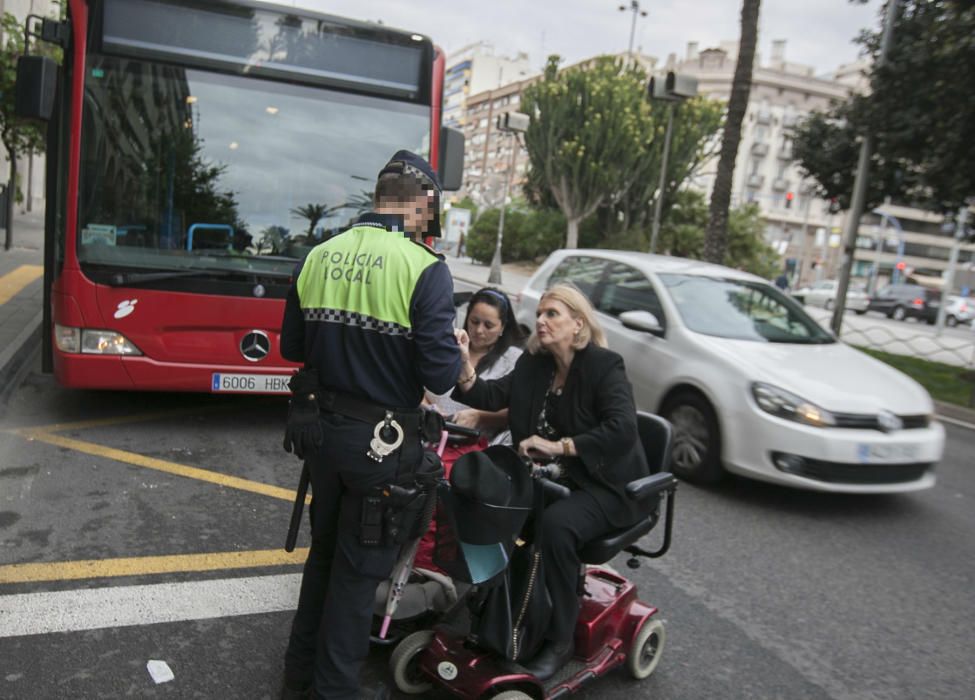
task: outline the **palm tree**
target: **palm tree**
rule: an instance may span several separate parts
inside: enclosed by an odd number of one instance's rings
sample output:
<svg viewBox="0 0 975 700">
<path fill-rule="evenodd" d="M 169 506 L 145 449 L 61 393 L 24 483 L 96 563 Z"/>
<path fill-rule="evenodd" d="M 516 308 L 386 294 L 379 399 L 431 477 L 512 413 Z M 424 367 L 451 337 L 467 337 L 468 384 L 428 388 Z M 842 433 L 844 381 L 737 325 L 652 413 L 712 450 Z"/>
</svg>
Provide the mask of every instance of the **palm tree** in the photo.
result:
<svg viewBox="0 0 975 700">
<path fill-rule="evenodd" d="M 309 224 L 307 234 L 308 240 L 312 240 L 316 224 L 330 212 L 329 206 L 323 204 L 310 203 L 306 205 L 292 209 L 291 214 L 308 220 Z"/>
<path fill-rule="evenodd" d="M 727 224 L 735 162 L 741 138 L 741 126 L 747 108 L 752 78 L 754 57 L 757 40 L 760 0 L 743 0 L 741 15 L 741 30 L 737 61 L 726 118 L 719 161 L 711 197 L 709 219 L 704 248 L 704 257 L 708 261 L 720 264 L 724 261 L 727 244 Z"/>
</svg>

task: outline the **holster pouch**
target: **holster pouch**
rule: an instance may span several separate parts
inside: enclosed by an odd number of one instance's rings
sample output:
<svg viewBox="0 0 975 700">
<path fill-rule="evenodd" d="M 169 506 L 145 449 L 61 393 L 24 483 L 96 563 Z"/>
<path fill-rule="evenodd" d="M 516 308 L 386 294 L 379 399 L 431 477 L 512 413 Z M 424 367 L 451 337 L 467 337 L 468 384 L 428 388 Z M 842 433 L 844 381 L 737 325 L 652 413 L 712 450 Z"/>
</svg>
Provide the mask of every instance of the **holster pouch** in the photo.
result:
<svg viewBox="0 0 975 700">
<path fill-rule="evenodd" d="M 398 483 L 374 488 L 363 500 L 360 530 L 360 543 L 365 546 L 391 546 L 400 545 L 421 537 L 428 529 L 432 510 L 429 506 L 434 502 L 437 482 L 442 478 L 444 471 L 439 457 L 433 452 L 425 452 L 417 468 Z"/>
<path fill-rule="evenodd" d="M 381 490 L 378 488 L 362 499 L 362 507 L 360 520 L 359 541 L 362 546 L 380 546 L 383 542 L 384 514 L 385 505 Z"/>
</svg>

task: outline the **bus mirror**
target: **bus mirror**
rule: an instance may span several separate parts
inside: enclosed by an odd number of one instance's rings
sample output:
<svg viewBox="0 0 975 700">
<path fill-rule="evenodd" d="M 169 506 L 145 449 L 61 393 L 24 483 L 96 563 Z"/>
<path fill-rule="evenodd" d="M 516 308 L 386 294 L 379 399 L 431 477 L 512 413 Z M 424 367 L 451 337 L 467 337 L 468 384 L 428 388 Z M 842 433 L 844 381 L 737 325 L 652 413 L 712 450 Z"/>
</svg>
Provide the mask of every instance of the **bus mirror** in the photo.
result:
<svg viewBox="0 0 975 700">
<path fill-rule="evenodd" d="M 455 191 L 461 188 L 463 181 L 463 169 L 465 138 L 460 130 L 449 127 L 441 127 L 440 136 L 440 146 L 438 174 L 444 190 Z"/>
<path fill-rule="evenodd" d="M 57 64 L 52 58 L 34 55 L 25 55 L 18 57 L 15 93 L 15 114 L 21 118 L 48 121 L 52 115 L 57 82 Z"/>
</svg>

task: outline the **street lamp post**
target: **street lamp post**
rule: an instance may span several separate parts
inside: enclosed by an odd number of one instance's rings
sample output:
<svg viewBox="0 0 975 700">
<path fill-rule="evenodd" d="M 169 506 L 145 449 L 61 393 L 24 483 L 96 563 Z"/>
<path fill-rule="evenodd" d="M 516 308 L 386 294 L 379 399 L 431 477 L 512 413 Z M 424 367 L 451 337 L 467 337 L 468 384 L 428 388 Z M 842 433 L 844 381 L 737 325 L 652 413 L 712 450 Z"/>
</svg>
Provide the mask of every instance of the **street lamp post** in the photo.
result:
<svg viewBox="0 0 975 700">
<path fill-rule="evenodd" d="M 658 185 L 658 191 L 655 203 L 649 252 L 655 253 L 658 239 L 661 220 L 662 205 L 665 189 L 670 146 L 672 137 L 673 120 L 676 103 L 688 98 L 693 97 L 697 94 L 697 79 L 690 77 L 669 72 L 664 76 L 650 78 L 648 86 L 649 99 L 667 102 L 668 118 L 661 160 L 661 167 Z"/>
<path fill-rule="evenodd" d="M 498 285 L 502 284 L 502 249 L 505 212 L 512 174 L 515 164 L 516 150 L 519 144 L 517 134 L 526 132 L 530 123 L 530 115 L 516 112 L 507 112 L 497 117 L 497 129 L 508 135 L 511 151 L 508 168 L 505 174 L 502 200 L 495 248 L 488 279 L 489 284 Z"/>
<path fill-rule="evenodd" d="M 638 0 L 631 0 L 629 6 L 625 5 L 620 5 L 618 9 L 622 12 L 629 11 L 633 13 L 631 24 L 631 29 L 628 48 L 628 54 L 631 60 L 633 59 L 633 47 L 635 32 L 635 28 L 638 14 L 641 17 L 648 17 L 647 11 L 642 10 Z"/>
</svg>

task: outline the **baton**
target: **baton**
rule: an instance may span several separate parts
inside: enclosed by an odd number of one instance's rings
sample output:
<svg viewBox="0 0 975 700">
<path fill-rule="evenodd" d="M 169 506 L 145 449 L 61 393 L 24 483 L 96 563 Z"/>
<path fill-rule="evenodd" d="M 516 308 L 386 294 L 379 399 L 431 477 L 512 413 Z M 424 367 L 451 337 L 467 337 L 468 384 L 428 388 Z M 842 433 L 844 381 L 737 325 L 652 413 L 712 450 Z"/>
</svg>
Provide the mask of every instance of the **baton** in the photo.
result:
<svg viewBox="0 0 975 700">
<path fill-rule="evenodd" d="M 285 551 L 290 553 L 294 551 L 300 527 L 303 509 L 307 494 L 310 477 L 310 473 L 307 462 L 305 462 L 302 469 L 296 495 L 286 540 L 285 547 Z"/>
</svg>

